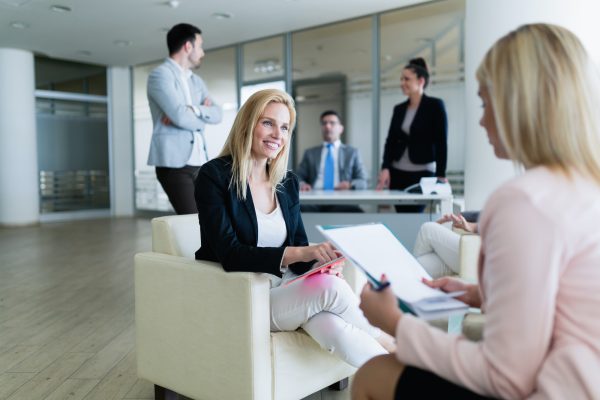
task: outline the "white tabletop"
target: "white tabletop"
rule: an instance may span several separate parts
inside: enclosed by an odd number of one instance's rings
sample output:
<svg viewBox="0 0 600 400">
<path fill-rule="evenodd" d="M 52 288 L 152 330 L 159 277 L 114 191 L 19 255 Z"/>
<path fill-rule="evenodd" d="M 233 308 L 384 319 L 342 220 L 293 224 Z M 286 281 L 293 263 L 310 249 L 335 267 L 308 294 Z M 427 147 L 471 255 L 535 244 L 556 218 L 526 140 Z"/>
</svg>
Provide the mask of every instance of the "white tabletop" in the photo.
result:
<svg viewBox="0 0 600 400">
<path fill-rule="evenodd" d="M 300 192 L 300 201 L 304 204 L 324 204 L 328 203 L 345 204 L 349 203 L 356 204 L 363 204 L 367 203 L 376 204 L 395 204 L 405 202 L 409 202 L 448 201 L 452 201 L 452 195 L 428 194 L 430 195 L 407 193 L 400 190 L 383 190 L 379 191 L 373 190 L 353 190 L 335 191 L 313 190 L 308 192 Z"/>
</svg>

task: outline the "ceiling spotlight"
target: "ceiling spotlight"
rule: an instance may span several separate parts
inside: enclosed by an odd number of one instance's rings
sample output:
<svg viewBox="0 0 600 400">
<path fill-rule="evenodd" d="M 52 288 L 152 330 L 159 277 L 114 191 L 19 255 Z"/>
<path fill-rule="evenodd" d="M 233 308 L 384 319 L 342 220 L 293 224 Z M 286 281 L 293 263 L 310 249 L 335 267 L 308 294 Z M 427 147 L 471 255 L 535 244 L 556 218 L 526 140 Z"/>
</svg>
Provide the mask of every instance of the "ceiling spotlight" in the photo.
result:
<svg viewBox="0 0 600 400">
<path fill-rule="evenodd" d="M 50 8 L 51 11 L 59 13 L 65 13 L 70 12 L 72 11 L 70 7 L 59 5 L 52 5 Z"/>
<path fill-rule="evenodd" d="M 234 16 L 230 13 L 224 12 L 217 12 L 212 14 L 212 17 L 218 20 L 221 20 L 230 19 Z"/>
<path fill-rule="evenodd" d="M 166 4 L 170 7 L 175 9 L 179 7 L 180 3 L 178 0 L 168 0 Z"/>
<path fill-rule="evenodd" d="M 29 27 L 30 26 L 26 23 L 21 21 L 12 21 L 14 22 L 10 22 L 10 26 L 15 29 L 25 29 Z"/>
<path fill-rule="evenodd" d="M 116 46 L 122 47 L 126 47 L 131 45 L 132 43 L 131 41 L 127 40 L 117 40 L 113 42 Z"/>
</svg>

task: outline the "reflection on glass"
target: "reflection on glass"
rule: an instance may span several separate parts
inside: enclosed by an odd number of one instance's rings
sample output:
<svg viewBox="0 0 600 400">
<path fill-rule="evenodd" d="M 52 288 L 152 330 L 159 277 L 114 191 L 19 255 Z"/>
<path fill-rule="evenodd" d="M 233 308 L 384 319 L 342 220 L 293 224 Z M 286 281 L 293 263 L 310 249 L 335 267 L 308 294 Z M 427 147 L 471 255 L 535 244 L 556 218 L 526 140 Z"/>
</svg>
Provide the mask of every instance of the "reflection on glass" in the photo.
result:
<svg viewBox="0 0 600 400">
<path fill-rule="evenodd" d="M 37 117 L 37 132 L 38 162 L 40 185 L 40 201 L 41 213 L 110 208 L 109 191 L 107 104 L 44 99 L 36 99 Z"/>
<path fill-rule="evenodd" d="M 107 95 L 106 82 L 106 68 L 101 66 L 92 65 L 53 59 L 39 56 L 35 56 L 35 61 L 36 89 L 75 93 L 102 95 Z"/>
<path fill-rule="evenodd" d="M 284 63 L 284 44 L 282 35 L 270 38 L 247 43 L 243 45 L 243 81 L 245 82 L 269 80 L 273 78 L 278 78 L 283 77 L 285 68 Z"/>
<path fill-rule="evenodd" d="M 241 105 L 243 105 L 250 96 L 255 93 L 261 90 L 268 89 L 277 89 L 285 92 L 285 83 L 282 79 L 278 81 L 274 81 L 265 83 L 245 85 L 241 88 L 241 92 L 240 96 L 241 100 Z"/>
<path fill-rule="evenodd" d="M 448 155 L 447 174 L 451 182 L 455 194 L 461 194 L 464 168 L 464 133 L 465 129 L 464 92 L 463 40 L 462 36 L 465 4 L 464 0 L 447 0 L 403 9 L 383 14 L 380 19 L 381 29 L 381 53 L 380 68 L 381 78 L 379 156 L 381 160 L 394 106 L 406 100 L 400 88 L 400 78 L 402 70 L 409 60 L 416 57 L 424 57 L 430 69 L 430 84 L 425 90 L 426 94 L 443 99 L 445 104 L 448 118 Z"/>
<path fill-rule="evenodd" d="M 371 18 L 367 17 L 294 33 L 292 37 L 293 89 L 298 111 L 298 123 L 295 146 L 295 164 L 298 165 L 304 152 L 307 148 L 320 145 L 322 141 L 319 117 L 323 111 L 333 109 L 341 114 L 345 128 L 342 141 L 359 149 L 366 167 L 370 172 L 372 163 L 372 119 L 371 51 L 372 44 Z"/>
</svg>

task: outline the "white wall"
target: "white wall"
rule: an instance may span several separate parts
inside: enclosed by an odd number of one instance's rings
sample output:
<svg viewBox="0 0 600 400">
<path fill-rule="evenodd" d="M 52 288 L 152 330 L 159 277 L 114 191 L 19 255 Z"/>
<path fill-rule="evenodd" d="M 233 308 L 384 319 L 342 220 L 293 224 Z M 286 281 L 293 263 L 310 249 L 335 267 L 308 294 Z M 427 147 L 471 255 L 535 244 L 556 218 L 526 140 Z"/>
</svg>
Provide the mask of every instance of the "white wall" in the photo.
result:
<svg viewBox="0 0 600 400">
<path fill-rule="evenodd" d="M 477 96 L 478 87 L 475 77 L 475 72 L 486 51 L 496 40 L 524 23 L 543 22 L 559 24 L 571 30 L 579 36 L 596 61 L 600 61 L 600 47 L 597 42 L 600 37 L 600 25 L 597 20 L 600 13 L 600 3 L 595 0 L 501 0 L 467 0 L 466 5 L 465 34 L 466 118 L 465 200 L 466 209 L 478 209 L 482 208 L 489 194 L 503 182 L 515 175 L 515 169 L 510 162 L 496 160 L 484 130 L 478 124 L 481 114 L 481 103 Z"/>
<path fill-rule="evenodd" d="M 0 208 L 0 225 L 25 225 L 39 222 L 39 208 L 37 146 L 35 105 L 35 99 L 34 58 L 32 53 L 24 50 L 0 48 Z"/>
<path fill-rule="evenodd" d="M 108 76 L 107 82 L 109 98 L 110 150 L 111 211 L 114 216 L 132 216 L 134 212 L 134 201 L 133 140 L 132 117 L 133 113 L 131 72 L 129 67 L 110 67 L 107 72 Z"/>
</svg>

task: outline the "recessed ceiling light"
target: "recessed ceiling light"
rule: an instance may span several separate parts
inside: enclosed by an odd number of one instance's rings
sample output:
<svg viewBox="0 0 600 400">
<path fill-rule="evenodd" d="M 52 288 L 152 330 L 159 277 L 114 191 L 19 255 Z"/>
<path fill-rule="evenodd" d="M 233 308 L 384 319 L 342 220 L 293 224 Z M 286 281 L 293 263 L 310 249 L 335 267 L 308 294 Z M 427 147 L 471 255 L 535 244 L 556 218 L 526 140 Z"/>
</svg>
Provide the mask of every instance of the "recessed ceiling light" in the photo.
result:
<svg viewBox="0 0 600 400">
<path fill-rule="evenodd" d="M 72 11 L 70 7 L 59 5 L 52 5 L 50 8 L 51 11 L 59 13 L 65 13 L 70 12 Z"/>
<path fill-rule="evenodd" d="M 29 24 L 26 23 L 21 21 L 12 21 L 11 23 L 10 21 L 10 26 L 15 29 L 25 29 L 29 27 Z"/>
<path fill-rule="evenodd" d="M 126 47 L 131 45 L 132 43 L 131 41 L 127 40 L 117 40 L 113 42 L 116 45 L 120 47 Z"/>
<path fill-rule="evenodd" d="M 233 18 L 233 15 L 231 13 L 223 12 L 216 12 L 212 14 L 212 17 L 219 20 L 229 19 Z"/>
</svg>

